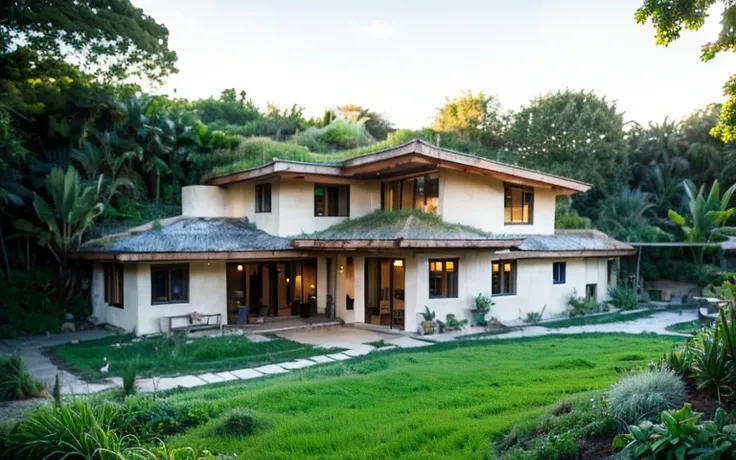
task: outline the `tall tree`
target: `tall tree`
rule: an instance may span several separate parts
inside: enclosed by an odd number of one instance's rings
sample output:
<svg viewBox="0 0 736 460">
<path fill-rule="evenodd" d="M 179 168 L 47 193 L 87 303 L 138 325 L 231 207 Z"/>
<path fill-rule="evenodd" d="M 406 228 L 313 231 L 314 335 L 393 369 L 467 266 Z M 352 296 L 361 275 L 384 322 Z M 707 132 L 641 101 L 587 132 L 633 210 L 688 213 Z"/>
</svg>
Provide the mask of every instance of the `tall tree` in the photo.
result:
<svg viewBox="0 0 736 460">
<path fill-rule="evenodd" d="M 566 90 L 561 92 L 551 93 L 533 100 L 516 114 L 506 136 L 511 160 L 521 165 L 591 183 L 595 186 L 588 195 L 604 196 L 618 193 L 621 184 L 628 175 L 628 159 L 626 142 L 624 138 L 622 114 L 617 111 L 616 105 L 592 93 Z"/>
<path fill-rule="evenodd" d="M 488 147 L 501 145 L 506 122 L 501 106 L 497 98 L 491 95 L 487 95 L 482 91 L 476 94 L 469 91 L 465 91 L 455 98 L 446 98 L 444 105 L 438 109 L 431 127 L 438 132 L 447 132 L 454 133 L 468 140 L 477 141 Z"/>
<path fill-rule="evenodd" d="M 176 53 L 168 48 L 169 33 L 167 28 L 137 8 L 128 0 L 103 0 L 83 1 L 61 0 L 16 0 L 3 2 L 0 6 L 0 53 L 11 51 L 19 45 L 40 53 L 41 57 L 67 58 L 73 56 L 84 66 L 87 71 L 108 79 L 122 80 L 130 76 L 146 77 L 158 82 L 168 75 L 177 71 L 175 65 L 177 58 Z"/>
<path fill-rule="evenodd" d="M 643 5 L 635 12 L 635 20 L 640 24 L 644 24 L 650 19 L 656 30 L 655 40 L 658 45 L 667 46 L 679 38 L 683 29 L 692 30 L 699 30 L 704 24 L 710 9 L 718 4 L 724 7 L 721 17 L 721 31 L 715 41 L 707 43 L 701 48 L 701 60 L 706 62 L 716 57 L 717 53 L 736 50 L 736 3 L 731 0 L 644 0 Z M 718 124 L 712 128 L 711 133 L 725 142 L 730 142 L 736 140 L 736 74 L 724 84 L 724 92 L 728 99 L 722 107 Z"/>
</svg>

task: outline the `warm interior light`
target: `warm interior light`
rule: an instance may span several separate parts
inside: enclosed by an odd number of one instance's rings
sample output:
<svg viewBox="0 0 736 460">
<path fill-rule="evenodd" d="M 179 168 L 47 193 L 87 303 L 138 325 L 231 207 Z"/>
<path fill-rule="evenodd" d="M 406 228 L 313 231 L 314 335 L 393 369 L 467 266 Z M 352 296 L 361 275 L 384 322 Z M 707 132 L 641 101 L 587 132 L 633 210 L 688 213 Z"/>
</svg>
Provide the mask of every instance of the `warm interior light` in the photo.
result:
<svg viewBox="0 0 736 460">
<path fill-rule="evenodd" d="M 454 262 L 452 261 L 447 261 L 446 264 L 446 271 L 450 272 L 454 271 Z"/>
<path fill-rule="evenodd" d="M 499 270 L 499 266 L 498 264 L 494 264 L 493 263 L 492 268 L 493 273 L 497 273 Z"/>
<path fill-rule="evenodd" d="M 315 285 L 311 284 L 313 285 L 310 285 L 310 289 L 315 289 Z"/>
<path fill-rule="evenodd" d="M 243 265 L 237 265 L 237 270 L 239 271 L 243 271 Z"/>
<path fill-rule="evenodd" d="M 511 272 L 511 265 L 510 263 L 506 263 L 505 265 L 504 263 L 504 272 Z"/>
<path fill-rule="evenodd" d="M 344 267 L 345 266 L 341 265 L 339 267 L 339 272 L 342 273 L 344 272 Z"/>
<path fill-rule="evenodd" d="M 286 280 L 285 280 L 287 284 L 290 283 L 290 278 L 286 278 Z"/>
<path fill-rule="evenodd" d="M 393 265 L 396 267 L 402 267 L 403 265 L 403 260 L 397 259 L 398 260 L 394 260 Z"/>
</svg>

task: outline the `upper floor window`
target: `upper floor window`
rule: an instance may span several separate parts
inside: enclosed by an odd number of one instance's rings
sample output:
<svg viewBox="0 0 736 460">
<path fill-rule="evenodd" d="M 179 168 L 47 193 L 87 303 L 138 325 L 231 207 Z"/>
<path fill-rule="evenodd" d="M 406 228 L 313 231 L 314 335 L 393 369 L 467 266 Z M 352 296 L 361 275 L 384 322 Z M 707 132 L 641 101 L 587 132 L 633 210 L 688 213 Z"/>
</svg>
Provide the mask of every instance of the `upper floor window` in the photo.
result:
<svg viewBox="0 0 736 460">
<path fill-rule="evenodd" d="M 454 298 L 458 297 L 458 259 L 447 259 L 445 260 L 429 260 L 429 298 Z"/>
<path fill-rule="evenodd" d="M 566 284 L 566 262 L 553 262 L 553 284 Z"/>
<path fill-rule="evenodd" d="M 271 184 L 256 184 L 255 189 L 255 197 L 256 201 L 255 206 L 255 211 L 258 213 L 271 213 Z"/>
<path fill-rule="evenodd" d="M 336 216 L 345 217 L 349 216 L 349 185 L 324 185 L 316 184 L 314 190 L 314 216 Z"/>
<path fill-rule="evenodd" d="M 437 214 L 439 211 L 439 175 L 435 173 L 410 178 L 387 182 L 382 183 L 382 209 L 389 211 L 409 209 L 414 209 L 429 213 Z"/>
<path fill-rule="evenodd" d="M 516 186 L 506 185 L 504 191 L 504 220 L 506 224 L 531 224 L 533 212 L 533 200 L 534 194 L 533 189 Z"/>
<path fill-rule="evenodd" d="M 122 264 L 103 264 L 104 278 L 104 300 L 108 305 L 120 308 L 123 308 L 124 272 L 124 268 Z"/>
<path fill-rule="evenodd" d="M 151 265 L 151 292 L 152 296 L 151 300 L 152 304 L 175 303 L 189 303 L 189 264 L 176 264 L 174 265 Z"/>
<path fill-rule="evenodd" d="M 516 293 L 516 261 L 492 261 L 492 295 L 512 295 Z"/>
</svg>

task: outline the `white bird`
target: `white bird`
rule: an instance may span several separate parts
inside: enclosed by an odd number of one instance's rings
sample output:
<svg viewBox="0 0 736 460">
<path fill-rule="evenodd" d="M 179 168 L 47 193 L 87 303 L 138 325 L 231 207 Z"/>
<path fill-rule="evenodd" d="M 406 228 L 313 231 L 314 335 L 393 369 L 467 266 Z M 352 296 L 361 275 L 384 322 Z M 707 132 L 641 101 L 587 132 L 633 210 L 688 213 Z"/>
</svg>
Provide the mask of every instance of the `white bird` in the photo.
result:
<svg viewBox="0 0 736 460">
<path fill-rule="evenodd" d="M 102 368 L 100 368 L 100 372 L 104 374 L 108 373 L 109 367 L 109 362 L 105 356 L 103 359 L 104 360 L 104 364 Z"/>
</svg>

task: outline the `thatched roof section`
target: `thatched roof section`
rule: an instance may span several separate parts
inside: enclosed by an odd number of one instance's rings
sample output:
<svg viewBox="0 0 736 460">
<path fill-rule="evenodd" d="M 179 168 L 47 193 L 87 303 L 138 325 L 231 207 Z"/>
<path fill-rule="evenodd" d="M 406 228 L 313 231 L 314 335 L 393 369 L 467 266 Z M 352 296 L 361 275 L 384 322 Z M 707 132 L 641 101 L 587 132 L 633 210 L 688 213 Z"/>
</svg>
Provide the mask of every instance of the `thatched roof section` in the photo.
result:
<svg viewBox="0 0 736 460">
<path fill-rule="evenodd" d="M 318 232 L 296 236 L 294 240 L 492 240 L 519 239 L 518 236 L 491 234 L 470 226 L 445 222 L 438 216 L 414 210 L 405 210 L 401 211 L 376 211 L 368 215 L 353 219 L 349 219 Z"/>
<path fill-rule="evenodd" d="M 518 249 L 522 251 L 603 251 L 634 250 L 631 246 L 616 240 L 597 230 L 557 230 L 554 235 L 537 235 L 526 238 L 523 243 L 518 246 Z"/>
<path fill-rule="evenodd" d="M 292 249 L 289 239 L 273 236 L 257 229 L 247 219 L 235 218 L 175 218 L 167 222 L 163 222 L 159 225 L 147 224 L 122 234 L 108 236 L 87 242 L 79 250 L 85 252 L 136 253 L 214 252 L 261 251 L 276 251 Z"/>
</svg>

